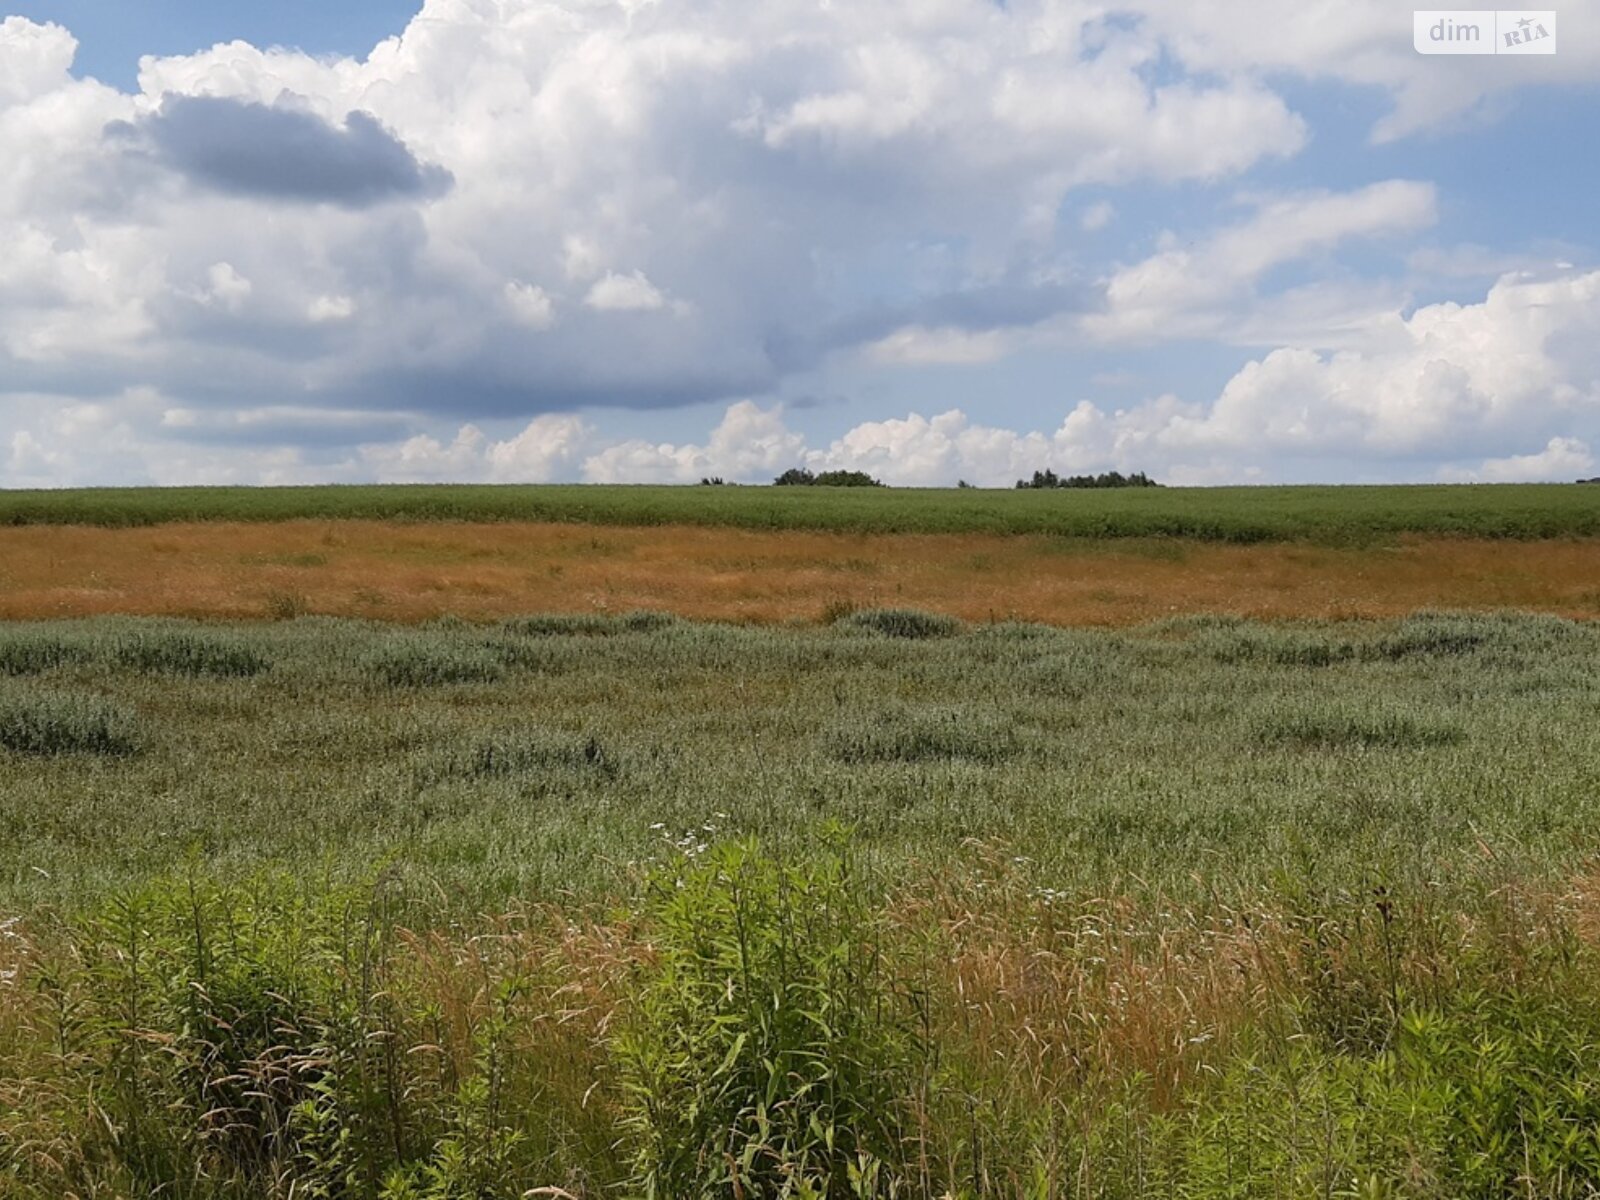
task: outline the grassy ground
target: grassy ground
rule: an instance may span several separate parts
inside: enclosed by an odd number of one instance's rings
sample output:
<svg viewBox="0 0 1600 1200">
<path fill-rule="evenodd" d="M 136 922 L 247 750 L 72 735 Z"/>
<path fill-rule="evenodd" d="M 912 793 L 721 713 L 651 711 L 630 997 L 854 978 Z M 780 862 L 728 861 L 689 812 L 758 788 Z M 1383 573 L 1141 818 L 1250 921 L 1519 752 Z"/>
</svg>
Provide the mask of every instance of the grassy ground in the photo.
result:
<svg viewBox="0 0 1600 1200">
<path fill-rule="evenodd" d="M 1397 621 L 1261 625 L 1213 616 L 1096 633 L 876 611 L 824 628 L 764 629 L 597 615 L 407 629 L 315 618 L 236 628 L 120 619 L 0 627 L 0 1195 L 453 1197 L 581 1196 L 1583 1196 L 1600 1184 L 1600 837 L 1600 628 L 1544 616 L 1421 615 Z"/>
<path fill-rule="evenodd" d="M 1600 616 L 1600 538 L 1518 541 L 1407 535 L 1391 545 L 1341 546 L 1275 543 L 1240 545 L 1162 538 L 1099 539 L 990 534 L 872 534 L 518 523 L 293 521 L 278 523 L 190 523 L 127 529 L 40 526 L 0 529 L 0 620 L 124 613 L 233 619 L 281 618 L 309 613 L 417 622 L 450 612 L 471 619 L 494 619 L 532 610 L 594 613 L 660 606 L 685 616 L 746 623 L 813 622 L 847 607 L 914 606 L 977 620 L 1012 618 L 1065 625 L 1129 625 L 1184 613 L 1230 613 L 1270 619 L 1400 616 L 1423 608 L 1513 608 L 1577 617 Z"/>
<path fill-rule="evenodd" d="M 1509 485 L 1289 487 L 1040 491 L 734 487 L 393 485 L 349 487 L 109 489 L 0 492 L 0 524 L 78 524 L 120 527 L 187 521 L 274 521 L 302 519 L 549 521 L 618 525 L 694 524 L 727 527 L 891 533 L 1035 533 L 1088 537 L 1169 536 L 1244 543 L 1277 540 L 1363 543 L 1408 533 L 1530 538 L 1600 535 L 1600 489 L 1592 485 Z"/>
</svg>

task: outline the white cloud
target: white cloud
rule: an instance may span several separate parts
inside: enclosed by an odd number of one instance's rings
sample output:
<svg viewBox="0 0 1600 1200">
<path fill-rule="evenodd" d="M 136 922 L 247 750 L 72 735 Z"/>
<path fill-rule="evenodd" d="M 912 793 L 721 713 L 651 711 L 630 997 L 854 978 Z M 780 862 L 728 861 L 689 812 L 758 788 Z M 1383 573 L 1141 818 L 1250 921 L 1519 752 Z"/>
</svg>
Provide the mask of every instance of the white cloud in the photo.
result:
<svg viewBox="0 0 1600 1200">
<path fill-rule="evenodd" d="M 505 300 L 518 323 L 531 329 L 542 330 L 550 328 L 555 320 L 554 302 L 550 295 L 539 286 L 521 282 L 511 281 L 506 283 L 504 290 Z"/>
<path fill-rule="evenodd" d="M 1372 87 L 1391 97 L 1393 107 L 1371 130 L 1374 141 L 1392 141 L 1484 110 L 1486 103 L 1516 87 L 1590 82 L 1600 64 L 1600 23 L 1595 22 L 1592 2 L 1579 3 L 1562 11 L 1559 54 L 1537 57 L 1472 56 L 1443 59 L 1414 52 L 1411 5 L 1400 6 L 1391 0 L 1320 0 L 1288 7 L 1274 0 L 1137 0 L 1147 30 L 1161 39 L 1180 61 L 1197 70 L 1282 72 Z"/>
<path fill-rule="evenodd" d="M 483 432 L 474 425 L 469 424 L 462 427 L 451 442 L 445 443 L 430 435 L 416 435 L 393 447 L 366 447 L 362 456 L 375 468 L 375 478 L 382 482 L 444 482 L 473 481 L 483 477 L 482 469 L 489 443 Z"/>
<path fill-rule="evenodd" d="M 426 0 L 406 31 L 357 60 L 227 43 L 196 54 L 143 59 L 136 94 L 71 76 L 75 40 L 64 28 L 10 16 L 0 28 L 0 446 L 6 481 L 211 478 L 508 477 L 756 477 L 805 457 L 883 463 L 903 446 L 911 479 L 945 470 L 998 481 L 1042 447 L 1109 465 L 1240 476 L 1320 445 L 1465 463 L 1544 454 L 1552 437 L 1593 444 L 1594 298 L 1580 273 L 1500 280 L 1481 303 L 1409 310 L 1401 286 L 1341 266 L 1347 246 L 1428 229 L 1438 202 L 1428 183 L 1393 180 L 1350 191 L 1248 197 L 1242 220 L 1188 244 L 1165 243 L 1104 277 L 1106 305 L 1084 317 L 1082 247 L 1144 220 L 1138 205 L 1083 202 L 1108 187 L 1221 184 L 1309 145 L 1310 126 L 1284 99 L 1284 74 L 1373 85 L 1395 103 L 1380 136 L 1433 126 L 1527 81 L 1583 82 L 1600 63 L 1600 22 L 1564 21 L 1560 56 L 1519 62 L 1428 61 L 1410 50 L 1409 13 L 1377 0 L 1286 10 L 1265 0 L 1135 0 L 1114 13 L 1076 0 L 897 0 L 876 4 Z M 855 368 L 985 364 L 1026 349 L 1119 345 L 1199 337 L 1266 349 L 1215 397 L 1155 398 L 1121 412 L 1071 408 L 1072 429 L 992 430 L 959 413 L 864 424 L 812 449 L 770 407 L 738 408 L 704 441 L 604 443 L 572 410 L 688 405 L 783 393 L 785 380 L 840 360 Z M 310 136 L 322 155 L 289 182 L 155 152 L 184 111 L 223 147 L 232 121 Z M 313 177 L 330 163 L 349 175 L 365 162 L 383 179 Z M 1450 263 L 1421 252 L 1415 266 L 1438 276 Z M 1509 261 L 1486 247 L 1473 269 Z M 480 432 L 527 426 L 504 442 Z"/>
<path fill-rule="evenodd" d="M 253 289 L 251 282 L 237 271 L 230 263 L 223 261 L 212 264 L 207 273 L 208 284 L 201 296 L 203 302 L 217 305 L 229 311 L 237 311 L 249 297 Z"/>
<path fill-rule="evenodd" d="M 1111 276 L 1106 285 L 1106 310 L 1083 319 L 1083 330 L 1098 340 L 1239 335 L 1247 327 L 1250 341 L 1273 341 L 1269 321 L 1247 321 L 1254 303 L 1253 286 L 1272 268 L 1327 251 L 1346 240 L 1415 232 L 1433 224 L 1437 202 L 1432 185 L 1395 179 L 1344 193 L 1321 193 L 1262 198 L 1248 221 L 1218 231 L 1194 247 L 1172 246 Z M 1317 323 L 1337 330 L 1341 305 L 1335 302 L 1332 312 L 1321 312 Z M 1265 311 L 1274 316 L 1283 313 L 1283 300 L 1274 296 Z M 1326 304 L 1326 295 L 1309 298 Z"/>
<path fill-rule="evenodd" d="M 1600 336 L 1600 272 L 1543 279 L 1508 276 L 1495 283 L 1481 305 L 1438 304 L 1419 309 L 1408 320 L 1395 315 L 1364 349 L 1326 354 L 1285 347 L 1247 365 L 1230 380 L 1204 419 L 1178 423 L 1166 434 L 1175 447 L 1239 449 L 1253 445 L 1262 453 L 1313 455 L 1414 455 L 1449 460 L 1533 436 L 1543 440 L 1576 423 L 1592 426 L 1600 416 L 1600 379 L 1594 347 Z"/>
<path fill-rule="evenodd" d="M 1095 232 L 1105 228 L 1114 220 L 1116 211 L 1114 205 L 1107 201 L 1100 201 L 1091 205 L 1082 212 L 1079 219 L 1080 227 L 1087 232 Z"/>
<path fill-rule="evenodd" d="M 307 314 L 312 322 L 342 321 L 351 317 L 356 311 L 355 302 L 347 295 L 321 295 L 314 298 L 308 307 Z"/>
<path fill-rule="evenodd" d="M 0 24 L 0 103 L 12 105 L 26 102 L 68 84 L 70 68 L 76 53 L 77 42 L 67 30 L 53 23 L 37 24 L 21 16 L 7 16 Z"/>
<path fill-rule="evenodd" d="M 1487 459 L 1476 469 L 1446 469 L 1440 473 L 1446 480 L 1460 482 L 1568 482 L 1595 470 L 1596 461 L 1587 444 L 1579 439 L 1567 437 L 1552 437 L 1541 452 Z"/>
<path fill-rule="evenodd" d="M 589 289 L 584 301 L 587 307 L 603 312 L 616 311 L 651 311 L 665 307 L 666 299 L 658 288 L 649 281 L 641 271 L 636 270 L 626 276 L 609 271 Z"/>
<path fill-rule="evenodd" d="M 765 410 L 748 400 L 730 406 L 704 446 L 648 442 L 635 439 L 612 445 L 586 459 L 582 475 L 588 482 L 691 483 L 703 477 L 725 477 L 740 481 L 763 480 L 798 463 L 804 452 L 804 438 L 785 427 L 780 408 Z"/>
<path fill-rule="evenodd" d="M 956 327 L 929 328 L 919 325 L 903 327 L 867 346 L 864 351 L 868 360 L 880 363 L 908 365 L 975 365 L 995 361 L 1008 355 L 1018 343 L 1018 337 L 1009 331 L 993 330 L 972 331 Z"/>
<path fill-rule="evenodd" d="M 371 470 L 375 479 L 385 482 L 545 482 L 570 477 L 570 470 L 594 436 L 589 424 L 574 416 L 546 415 L 534 419 L 520 432 L 507 440 L 493 441 L 474 424 L 463 425 L 449 441 L 423 433 L 396 444 L 371 444 L 361 448 L 361 459 Z"/>
<path fill-rule="evenodd" d="M 59 451 L 49 451 L 31 432 L 23 430 L 12 433 L 7 467 L 7 477 L 21 481 L 33 479 L 48 480 L 63 463 L 63 453 Z"/>
<path fill-rule="evenodd" d="M 406 30 L 358 61 L 230 42 L 192 55 L 144 58 L 136 95 L 70 76 L 74 39 L 62 28 L 9 17 L 0 32 L 0 238 L 0 374 L 16 385 L 89 395 L 147 382 L 196 407 L 296 400 L 338 408 L 377 394 L 418 415 L 488 420 L 527 412 L 549 393 L 573 405 L 681 404 L 765 391 L 839 347 L 854 323 L 849 278 L 875 261 L 897 274 L 916 270 L 908 228 L 965 248 L 947 288 L 1020 254 L 1035 254 L 1063 197 L 1077 184 L 1222 178 L 1302 146 L 1306 126 L 1270 88 L 1246 76 L 1149 82 L 1157 44 L 1136 30 L 1098 29 L 1096 12 L 1034 0 L 1004 8 L 976 0 L 848 6 L 785 0 L 757 6 L 425 2 Z M 273 132 L 281 177 L 217 158 L 232 132 Z M 671 312 L 673 323 L 633 330 L 628 354 L 617 354 L 615 313 Z M 528 339 L 560 312 L 562 338 Z M 569 305 L 548 290 L 550 279 L 576 285 Z M 293 149 L 304 141 L 318 153 L 298 164 Z"/>
<path fill-rule="evenodd" d="M 589 424 L 576 416 L 547 414 L 536 418 L 514 437 L 491 445 L 487 451 L 490 479 L 503 482 L 543 482 L 565 477 L 594 439 L 594 433 Z"/>
<path fill-rule="evenodd" d="M 959 409 L 860 422 L 818 445 L 787 425 L 783 409 L 746 400 L 731 405 L 703 442 L 658 442 L 605 436 L 580 416 L 551 413 L 534 418 L 513 436 L 492 439 L 475 424 L 364 442 L 359 454 L 311 454 L 271 443 L 275 429 L 290 429 L 306 443 L 352 441 L 373 414 L 277 406 L 221 414 L 190 408 L 153 389 L 129 389 L 108 402 L 67 404 L 46 396 L 0 396 L 0 412 L 21 415 L 1 437 L 0 483 L 175 481 L 189 477 L 226 482 L 331 479 L 556 481 L 692 483 L 707 475 L 763 483 L 790 466 L 863 470 L 899 486 L 948 486 L 959 480 L 1002 487 L 1047 465 L 1060 472 L 1144 470 L 1169 483 L 1264 482 L 1330 478 L 1325 463 L 1360 463 L 1371 478 L 1468 480 L 1567 479 L 1596 472 L 1592 447 L 1600 437 L 1600 273 L 1516 276 L 1499 279 L 1479 304 L 1432 304 L 1405 317 L 1395 313 L 1358 348 L 1331 352 L 1286 345 L 1242 366 L 1213 398 L 1160 396 L 1114 408 L 1079 399 L 1055 423 L 1023 430 L 983 424 Z M 251 438 L 261 447 L 205 455 L 195 439 Z"/>
<path fill-rule="evenodd" d="M 1261 283 L 1275 268 L 1328 255 L 1343 243 L 1417 232 L 1435 221 L 1436 189 L 1425 183 L 1393 179 L 1351 191 L 1248 196 L 1245 201 L 1253 210 L 1247 219 L 1183 246 L 1172 232 L 1162 233 L 1157 253 L 1111 273 L 1103 282 L 1103 298 L 1095 312 L 1023 316 L 993 328 L 907 324 L 863 347 L 865 359 L 878 365 L 979 364 L 995 361 L 1028 347 L 1208 339 L 1255 346 L 1297 342 L 1319 349 L 1363 344 L 1406 300 L 1391 284 L 1350 279 L 1340 274 L 1297 287 L 1263 292 Z"/>
</svg>

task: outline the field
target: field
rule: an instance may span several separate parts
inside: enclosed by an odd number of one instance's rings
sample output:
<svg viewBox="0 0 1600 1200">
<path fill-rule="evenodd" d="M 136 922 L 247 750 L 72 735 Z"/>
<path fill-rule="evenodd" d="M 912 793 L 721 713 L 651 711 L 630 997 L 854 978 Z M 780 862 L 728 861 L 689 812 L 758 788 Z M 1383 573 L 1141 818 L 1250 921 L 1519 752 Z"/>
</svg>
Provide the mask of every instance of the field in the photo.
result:
<svg viewBox="0 0 1600 1200">
<path fill-rule="evenodd" d="M 558 522 L 633 526 L 678 525 L 865 533 L 956 533 L 1043 534 L 1072 537 L 1173 537 L 1241 543 L 1292 540 L 1361 545 L 1410 533 L 1517 539 L 1600 535 L 1600 486 L 1568 484 L 1474 485 L 1120 489 L 1047 491 L 795 487 L 509 486 L 399 485 L 348 487 L 100 489 L 0 492 L 0 526 L 83 524 L 118 528 L 176 522 L 332 519 Z"/>
<path fill-rule="evenodd" d="M 762 626 L 607 613 L 400 625 L 315 616 L 236 624 L 114 617 L 0 625 L 0 1196 L 15 1197 L 927 1197 L 1588 1196 L 1600 1182 L 1600 843 L 1600 625 L 1545 615 L 1422 613 L 1387 620 L 1275 621 L 1188 615 L 1112 629 L 1068 629 L 886 609 L 840 612 L 830 622 Z"/>
<path fill-rule="evenodd" d="M 1182 614 L 1229 613 L 1269 619 L 1395 617 L 1426 608 L 1533 611 L 1578 618 L 1600 615 L 1600 537 L 1517 541 L 1407 534 L 1381 544 L 1222 543 L 1170 538 L 1094 538 L 983 533 L 891 534 L 558 524 L 301 520 L 277 523 L 191 522 L 130 529 L 45 526 L 0 528 L 0 619 L 128 614 L 262 620 L 317 614 L 413 623 L 447 615 L 486 621 L 526 612 L 617 613 L 644 606 L 720 622 L 812 624 L 852 607 L 911 606 L 980 621 L 1015 619 L 1062 625 L 1130 625 Z"/>
</svg>

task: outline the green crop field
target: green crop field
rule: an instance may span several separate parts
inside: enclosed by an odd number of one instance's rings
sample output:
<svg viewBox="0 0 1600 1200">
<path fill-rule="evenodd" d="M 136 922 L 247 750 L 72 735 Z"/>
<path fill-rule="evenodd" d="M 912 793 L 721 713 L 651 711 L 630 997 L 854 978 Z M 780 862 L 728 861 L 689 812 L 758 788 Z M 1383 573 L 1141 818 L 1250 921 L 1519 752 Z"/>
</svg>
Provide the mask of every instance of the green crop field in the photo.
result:
<svg viewBox="0 0 1600 1200">
<path fill-rule="evenodd" d="M 742 628 L 637 614 L 401 628 L 317 618 L 235 627 L 119 618 L 0 626 L 0 1197 L 375 1197 L 1011 1197 L 1592 1196 L 1600 1174 L 1600 626 L 1545 617 L 1424 614 L 1392 623 L 1279 624 L 1199 617 L 1116 632 L 960 623 L 916 612 L 861 612 L 826 627 Z M 885 493 L 883 512 L 1016 516 L 1124 503 L 1108 497 Z M 551 492 L 614 504 L 724 504 L 722 490 Z M 1468 518 L 1480 492 L 1424 489 L 1412 511 Z M 1496 510 L 1502 522 L 1556 512 L 1553 487 Z M 1290 523 L 1325 519 L 1332 500 L 1376 494 L 1339 490 L 1285 508 Z M 1248 512 L 1251 493 L 1160 493 L 1169 520 L 1188 496 Z M 794 501 L 813 520 L 836 500 Z"/>
<path fill-rule="evenodd" d="M 1509 484 L 1505 485 L 1076 489 L 1053 491 L 960 489 L 954 490 L 805 487 L 523 486 L 390 485 L 338 487 L 107 489 L 0 492 L 0 525 L 59 524 L 126 526 L 182 521 L 272 521 L 299 518 L 359 518 L 389 520 L 546 521 L 639 525 L 683 523 L 763 529 L 818 529 L 857 532 L 943 533 L 947 532 L 1048 533 L 1076 536 L 1175 536 L 1239 542 L 1297 539 L 1355 543 L 1409 533 L 1524 538 L 1600 535 L 1600 485 Z"/>
</svg>

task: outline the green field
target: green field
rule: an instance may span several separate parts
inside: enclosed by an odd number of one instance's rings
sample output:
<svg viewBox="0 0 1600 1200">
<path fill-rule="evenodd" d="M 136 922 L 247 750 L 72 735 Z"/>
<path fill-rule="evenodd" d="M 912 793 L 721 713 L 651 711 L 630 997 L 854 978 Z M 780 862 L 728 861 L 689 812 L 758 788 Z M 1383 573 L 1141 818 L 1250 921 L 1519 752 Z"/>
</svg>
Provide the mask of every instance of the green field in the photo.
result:
<svg viewBox="0 0 1600 1200">
<path fill-rule="evenodd" d="M 338 519 L 586 522 L 624 525 L 693 524 L 761 529 L 809 529 L 893 533 L 1040 533 L 1095 537 L 1175 536 L 1238 542 L 1303 539 L 1333 542 L 1362 542 L 1410 533 L 1526 538 L 1600 534 L 1600 487 L 1588 484 L 1467 485 L 1035 490 L 613 486 L 585 485 L 498 486 L 402 485 L 246 488 L 97 489 L 0 492 L 0 525 L 79 524 L 119 527 L 181 521 L 272 521 L 301 518 Z"/>
<path fill-rule="evenodd" d="M 127 619 L 0 626 L 0 1196 L 452 1197 L 547 1195 L 691 1197 L 844 1196 L 1591 1196 L 1600 1179 L 1600 627 L 1547 617 L 1422 615 L 1391 624 L 1269 625 L 1202 617 L 1115 633 L 867 612 L 819 630 L 700 625 L 652 614 L 399 629 L 323 618 L 235 628 Z"/>
</svg>

